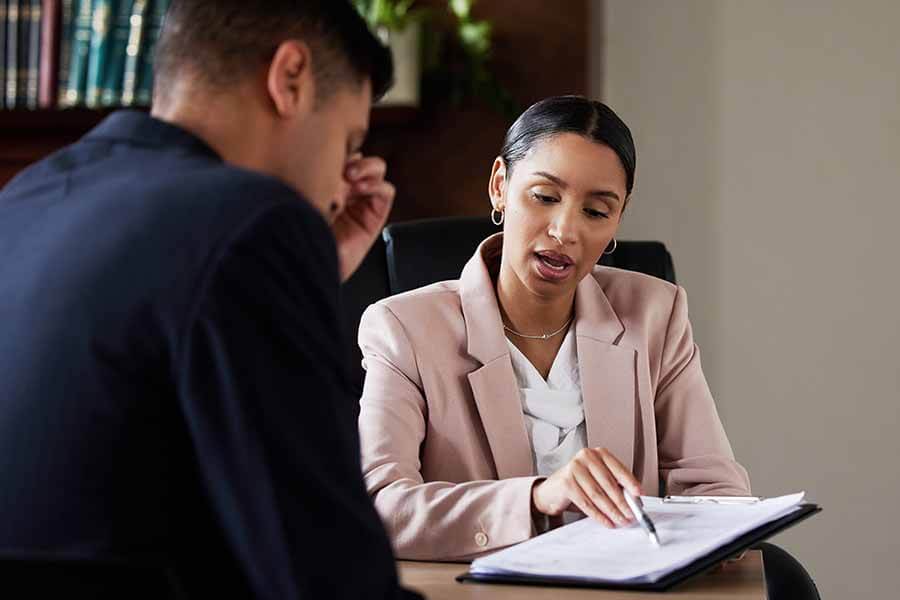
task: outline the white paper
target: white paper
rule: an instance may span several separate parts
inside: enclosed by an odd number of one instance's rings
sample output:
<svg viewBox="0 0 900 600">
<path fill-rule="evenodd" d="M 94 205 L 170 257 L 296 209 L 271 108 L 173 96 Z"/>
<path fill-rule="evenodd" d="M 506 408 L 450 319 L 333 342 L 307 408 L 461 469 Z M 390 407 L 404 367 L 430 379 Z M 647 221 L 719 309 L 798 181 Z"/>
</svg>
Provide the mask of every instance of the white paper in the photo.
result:
<svg viewBox="0 0 900 600">
<path fill-rule="evenodd" d="M 748 505 L 685 504 L 664 503 L 657 497 L 642 497 L 645 510 L 653 521 L 661 543 L 659 548 L 654 547 L 645 532 L 637 523 L 623 528 L 609 529 L 590 519 L 583 519 L 475 561 L 469 570 L 475 574 L 512 574 L 604 582 L 653 582 L 764 524 L 799 509 L 805 493 L 801 492 Z"/>
</svg>

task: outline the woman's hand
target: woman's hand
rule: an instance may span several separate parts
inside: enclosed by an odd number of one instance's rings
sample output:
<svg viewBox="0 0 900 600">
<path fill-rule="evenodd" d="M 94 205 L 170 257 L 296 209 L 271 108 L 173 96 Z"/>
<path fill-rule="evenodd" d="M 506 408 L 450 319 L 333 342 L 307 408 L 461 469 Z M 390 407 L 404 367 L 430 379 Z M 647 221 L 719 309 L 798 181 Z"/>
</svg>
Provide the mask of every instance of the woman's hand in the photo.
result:
<svg viewBox="0 0 900 600">
<path fill-rule="evenodd" d="M 344 208 L 332 225 L 338 252 L 341 281 L 346 281 L 361 263 L 384 226 L 390 212 L 395 194 L 395 188 L 391 183 L 385 180 L 386 164 L 381 158 L 356 155 L 348 163 L 345 173 L 346 186 L 345 191 L 346 196 L 342 204 Z"/>
<path fill-rule="evenodd" d="M 635 497 L 641 495 L 640 484 L 622 463 L 606 449 L 584 448 L 565 466 L 532 488 L 532 503 L 534 508 L 541 513 L 552 516 L 560 515 L 573 505 L 584 514 L 611 528 L 631 522 L 634 518 L 624 498 L 621 488 L 626 487 Z"/>
</svg>

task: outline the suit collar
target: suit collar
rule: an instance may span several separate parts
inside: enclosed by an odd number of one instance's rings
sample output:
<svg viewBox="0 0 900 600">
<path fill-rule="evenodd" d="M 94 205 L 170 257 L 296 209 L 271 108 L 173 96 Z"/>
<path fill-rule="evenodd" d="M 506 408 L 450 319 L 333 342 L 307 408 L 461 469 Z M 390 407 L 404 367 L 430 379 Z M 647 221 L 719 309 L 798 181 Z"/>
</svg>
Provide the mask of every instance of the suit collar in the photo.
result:
<svg viewBox="0 0 900 600">
<path fill-rule="evenodd" d="M 186 151 L 208 155 L 212 157 L 220 158 L 216 152 L 200 138 L 186 130 L 174 124 L 155 118 L 144 112 L 133 110 L 121 110 L 111 114 L 85 136 L 85 140 L 104 140 L 117 141 L 147 146 L 160 146 L 168 148 L 182 148 Z"/>
<path fill-rule="evenodd" d="M 505 338 L 491 271 L 499 264 L 502 232 L 485 239 L 465 266 L 460 279 L 460 296 L 467 332 L 468 353 L 484 365 L 468 376 L 499 478 L 534 475 L 534 468 L 530 442 L 525 424 L 518 387 Z M 635 354 L 634 349 L 618 346 L 625 328 L 594 276 L 589 275 L 577 285 L 575 303 L 576 309 L 575 332 L 589 447 L 606 447 L 629 468 L 633 470 L 636 401 Z"/>
<path fill-rule="evenodd" d="M 482 367 L 470 373 L 468 378 L 490 448 L 498 479 L 534 475 L 534 463 L 517 384 L 505 338 L 491 270 L 498 268 L 502 243 L 502 232 L 485 239 L 465 266 L 460 278 L 460 299 L 467 332 L 467 348 L 470 355 L 482 363 Z"/>
<path fill-rule="evenodd" d="M 581 281 L 576 291 L 575 329 L 588 447 L 605 447 L 632 472 L 634 467 L 634 445 L 637 398 L 635 364 L 635 350 L 618 345 L 625 329 L 596 278 L 591 273 Z"/>
<path fill-rule="evenodd" d="M 497 233 L 485 239 L 464 267 L 460 279 L 460 294 L 462 309 L 467 328 L 467 349 L 470 355 L 485 364 L 508 353 L 492 274 L 498 270 L 502 246 L 503 234 Z M 594 276 L 590 273 L 577 285 L 575 299 L 575 326 L 577 335 L 612 344 L 617 342 L 626 329 Z"/>
<path fill-rule="evenodd" d="M 467 349 L 469 354 L 484 364 L 488 364 L 499 356 L 508 355 L 500 312 L 491 270 L 498 268 L 502 243 L 502 233 L 497 233 L 485 239 L 464 267 L 460 279 L 460 298 L 467 331 Z"/>
<path fill-rule="evenodd" d="M 593 274 L 588 274 L 577 286 L 575 298 L 575 323 L 576 335 L 611 344 L 617 343 L 626 329 L 609 301 L 599 283 Z"/>
</svg>

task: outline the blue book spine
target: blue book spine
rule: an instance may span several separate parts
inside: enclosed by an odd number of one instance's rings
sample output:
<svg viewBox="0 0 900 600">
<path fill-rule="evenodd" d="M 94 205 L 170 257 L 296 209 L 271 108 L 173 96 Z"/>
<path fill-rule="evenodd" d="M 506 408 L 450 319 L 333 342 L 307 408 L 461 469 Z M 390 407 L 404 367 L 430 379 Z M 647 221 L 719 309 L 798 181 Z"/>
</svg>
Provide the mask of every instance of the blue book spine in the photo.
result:
<svg viewBox="0 0 900 600">
<path fill-rule="evenodd" d="M 100 107 L 100 96 L 103 79 L 110 57 L 111 33 L 113 15 L 116 10 L 117 0 L 93 0 L 92 5 L 91 28 L 86 82 L 85 105 L 92 108 Z"/>
<path fill-rule="evenodd" d="M 130 106 L 135 103 L 136 95 L 136 88 L 139 63 L 146 43 L 146 29 L 148 0 L 134 0 L 130 17 L 128 43 L 127 41 L 122 87 L 121 105 Z"/>
<path fill-rule="evenodd" d="M 83 104 L 86 87 L 87 67 L 91 38 L 91 32 L 92 0 L 73 0 L 73 28 L 68 73 L 68 80 L 64 100 L 60 105 L 68 107 Z"/>
<path fill-rule="evenodd" d="M 119 106 L 121 104 L 124 72 L 130 33 L 130 23 L 134 1 L 130 0 L 118 0 L 116 10 L 112 19 L 112 27 L 110 37 L 108 61 L 105 66 L 105 71 L 102 75 L 102 83 L 100 93 L 100 105 L 107 107 Z"/>
<path fill-rule="evenodd" d="M 147 26 L 145 47 L 142 51 L 137 80 L 136 104 L 148 106 L 152 103 L 153 80 L 153 61 L 156 42 L 164 23 L 165 15 L 169 5 L 169 0 L 150 0 L 149 21 Z"/>
</svg>

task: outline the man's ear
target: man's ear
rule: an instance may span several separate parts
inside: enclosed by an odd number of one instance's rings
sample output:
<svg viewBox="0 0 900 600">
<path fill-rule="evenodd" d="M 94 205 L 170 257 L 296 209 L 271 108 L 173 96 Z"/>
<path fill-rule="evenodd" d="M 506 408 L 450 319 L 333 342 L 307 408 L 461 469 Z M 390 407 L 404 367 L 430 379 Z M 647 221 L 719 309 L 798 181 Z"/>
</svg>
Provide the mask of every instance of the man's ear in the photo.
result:
<svg viewBox="0 0 900 600">
<path fill-rule="evenodd" d="M 502 158 L 498 156 L 493 163 L 491 175 L 489 181 L 489 194 L 493 208 L 501 211 L 505 208 L 504 203 L 504 195 L 507 182 L 507 169 L 505 163 Z"/>
<path fill-rule="evenodd" d="M 308 45 L 298 40 L 286 40 L 279 45 L 269 65 L 266 82 L 268 92 L 277 113 L 281 118 L 290 118 L 313 110 L 316 92 L 312 61 L 312 54 Z"/>
</svg>

